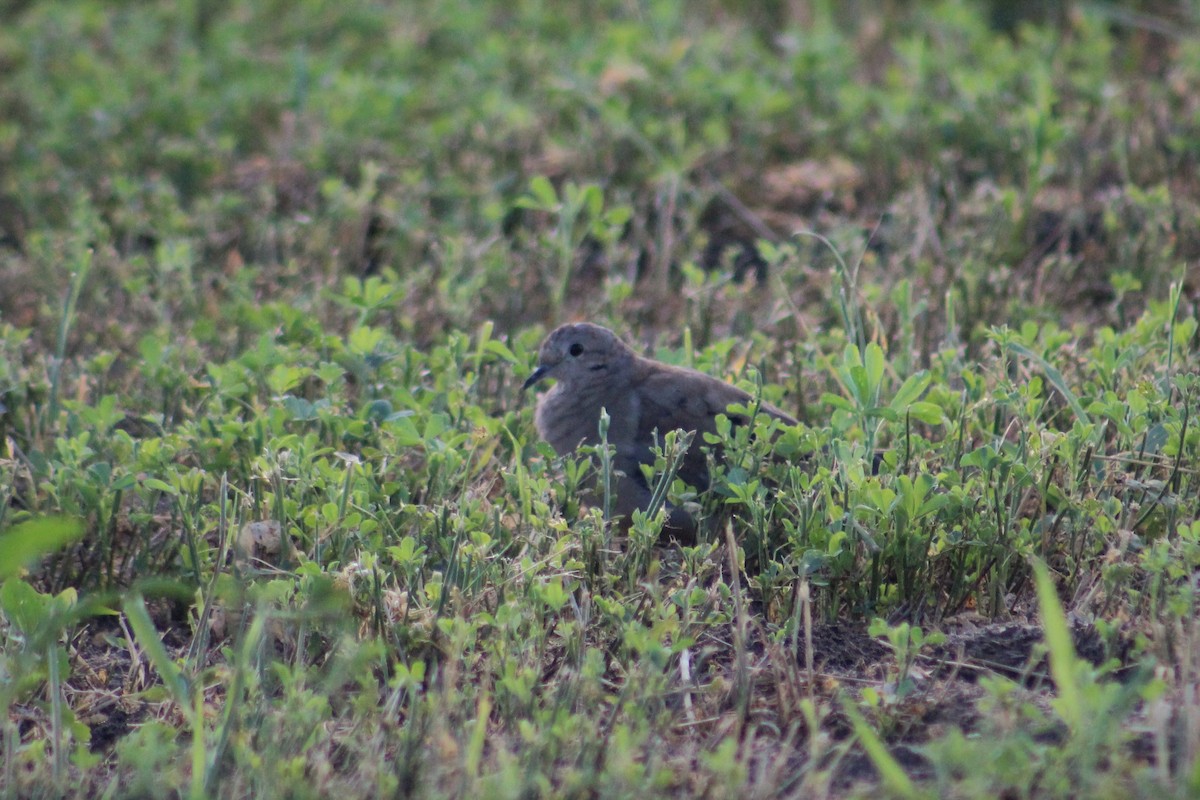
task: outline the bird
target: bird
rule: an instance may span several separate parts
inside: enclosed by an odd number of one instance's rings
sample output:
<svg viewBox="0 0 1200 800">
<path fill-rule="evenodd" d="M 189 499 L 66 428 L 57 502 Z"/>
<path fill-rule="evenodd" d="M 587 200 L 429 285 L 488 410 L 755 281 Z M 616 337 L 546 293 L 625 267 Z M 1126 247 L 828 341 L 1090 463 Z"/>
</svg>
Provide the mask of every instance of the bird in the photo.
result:
<svg viewBox="0 0 1200 800">
<path fill-rule="evenodd" d="M 538 399 L 535 414 L 535 430 L 562 457 L 582 446 L 601 444 L 599 429 L 602 408 L 610 418 L 606 439 L 613 449 L 612 464 L 616 473 L 614 510 L 627 530 L 633 510 L 648 510 L 653 494 L 640 466 L 654 463 L 653 445 L 671 430 L 696 432 L 676 474 L 686 483 L 702 491 L 708 488 L 710 479 L 706 457 L 701 448 L 704 433 L 716 433 L 718 415 L 725 414 L 734 425 L 750 424 L 749 414 L 729 410 L 738 404 L 790 426 L 798 424 L 791 415 L 735 386 L 704 373 L 639 356 L 611 330 L 597 324 L 584 322 L 563 324 L 549 334 L 539 348 L 536 368 L 523 385 L 525 392 L 546 379 L 555 379 L 555 385 Z M 697 525 L 686 509 L 668 505 L 663 535 L 686 545 L 695 542 Z M 713 453 L 722 457 L 718 446 Z"/>
</svg>

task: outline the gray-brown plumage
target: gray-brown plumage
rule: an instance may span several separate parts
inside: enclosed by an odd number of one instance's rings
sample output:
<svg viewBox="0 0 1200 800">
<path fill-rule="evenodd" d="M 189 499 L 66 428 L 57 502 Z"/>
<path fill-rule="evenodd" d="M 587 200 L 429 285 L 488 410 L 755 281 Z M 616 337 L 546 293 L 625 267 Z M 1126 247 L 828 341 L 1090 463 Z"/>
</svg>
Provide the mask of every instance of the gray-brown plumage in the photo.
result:
<svg viewBox="0 0 1200 800">
<path fill-rule="evenodd" d="M 671 429 L 698 432 L 680 467 L 678 477 L 702 491 L 710 484 L 705 455 L 701 450 L 704 433 L 716 432 L 716 416 L 726 414 L 735 425 L 748 423 L 747 415 L 729 412 L 731 404 L 754 408 L 756 400 L 744 390 L 695 370 L 673 366 L 638 356 L 609 329 L 590 323 L 565 324 L 551 333 L 541 345 L 537 369 L 523 385 L 526 390 L 546 378 L 554 378 L 558 383 L 539 399 L 535 416 L 538 433 L 561 456 L 584 444 L 600 444 L 598 428 L 602 407 L 611 417 L 606 439 L 614 449 L 613 466 L 620 473 L 615 486 L 615 512 L 627 521 L 634 510 L 648 508 L 652 493 L 639 465 L 653 463 L 652 445 Z M 695 538 L 695 523 L 683 508 L 670 508 L 664 532 L 685 542 Z M 797 424 L 792 417 L 764 401 L 758 407 L 760 412 L 788 424 Z"/>
</svg>

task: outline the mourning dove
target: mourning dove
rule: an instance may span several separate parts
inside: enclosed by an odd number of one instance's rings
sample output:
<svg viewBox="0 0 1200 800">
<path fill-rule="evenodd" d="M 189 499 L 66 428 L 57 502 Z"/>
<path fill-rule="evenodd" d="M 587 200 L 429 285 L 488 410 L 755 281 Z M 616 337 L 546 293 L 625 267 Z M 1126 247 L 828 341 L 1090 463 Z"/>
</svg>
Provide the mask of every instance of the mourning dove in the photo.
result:
<svg viewBox="0 0 1200 800">
<path fill-rule="evenodd" d="M 600 444 L 599 424 L 602 408 L 611 417 L 606 439 L 613 450 L 613 468 L 619 472 L 614 487 L 616 496 L 615 511 L 627 524 L 634 509 L 647 510 L 653 494 L 639 466 L 653 462 L 652 445 L 670 430 L 696 431 L 696 435 L 681 463 L 677 477 L 700 490 L 708 489 L 709 477 L 705 456 L 701 449 L 703 434 L 716 432 L 716 417 L 723 413 L 736 425 L 748 423 L 747 414 L 729 412 L 730 405 L 740 404 L 793 426 L 796 422 L 790 415 L 734 386 L 695 370 L 669 365 L 639 356 L 609 330 L 591 322 L 561 325 L 546 338 L 540 348 L 537 368 L 524 384 L 526 390 L 548 377 L 558 381 L 538 402 L 534 420 L 539 434 L 560 456 L 572 452 L 579 446 Z M 695 540 L 696 525 L 685 509 L 669 507 L 664 533 L 686 543 Z"/>
</svg>

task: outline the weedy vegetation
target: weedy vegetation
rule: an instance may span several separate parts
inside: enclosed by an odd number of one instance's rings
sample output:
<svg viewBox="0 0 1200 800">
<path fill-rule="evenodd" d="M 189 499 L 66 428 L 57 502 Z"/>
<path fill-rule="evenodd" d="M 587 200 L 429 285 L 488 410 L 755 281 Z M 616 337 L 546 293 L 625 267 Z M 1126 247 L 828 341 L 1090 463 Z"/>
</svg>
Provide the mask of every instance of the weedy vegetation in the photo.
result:
<svg viewBox="0 0 1200 800">
<path fill-rule="evenodd" d="M 1200 7 L 1193 1 L 860 3 L 475 2 L 64 1 L 0 6 L 0 797 L 1034 797 L 1200 797 L 1200 337 Z M 626 537 L 580 497 L 587 470 L 609 470 L 605 451 L 561 460 L 533 434 L 532 398 L 519 392 L 545 331 L 567 319 L 594 319 L 656 357 L 730 379 L 803 420 L 776 437 L 723 428 L 727 458 L 704 496 L 664 479 L 660 496 L 730 520 L 690 548 L 662 545 L 656 516 L 637 518 Z M 668 477 L 682 439 L 667 435 L 654 475 Z"/>
</svg>

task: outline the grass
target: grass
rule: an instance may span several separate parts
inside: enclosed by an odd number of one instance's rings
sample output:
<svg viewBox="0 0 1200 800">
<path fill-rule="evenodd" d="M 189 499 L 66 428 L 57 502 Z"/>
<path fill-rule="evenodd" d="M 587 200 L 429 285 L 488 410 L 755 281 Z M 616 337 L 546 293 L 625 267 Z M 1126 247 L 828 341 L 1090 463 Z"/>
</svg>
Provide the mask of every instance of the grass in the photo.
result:
<svg viewBox="0 0 1200 800">
<path fill-rule="evenodd" d="M 551 10 L 541 3 L 143 3 L 136 8 L 76 0 L 0 9 L 0 795 L 9 796 L 410 796 L 1193 797 L 1200 789 L 1200 648 L 1194 579 L 1200 562 L 1198 322 L 1200 10 L 1192 2 L 1013 4 L 946 1 L 848 9 L 838 4 L 595 3 Z M 728 458 L 704 496 L 671 479 L 671 437 L 657 465 L 661 491 L 721 524 L 692 548 L 661 547 L 652 516 L 621 537 L 579 489 L 606 456 L 559 459 L 532 431 L 532 399 L 520 391 L 544 332 L 568 318 L 606 323 L 647 354 L 729 379 L 803 420 L 775 437 L 722 430 Z"/>
</svg>

